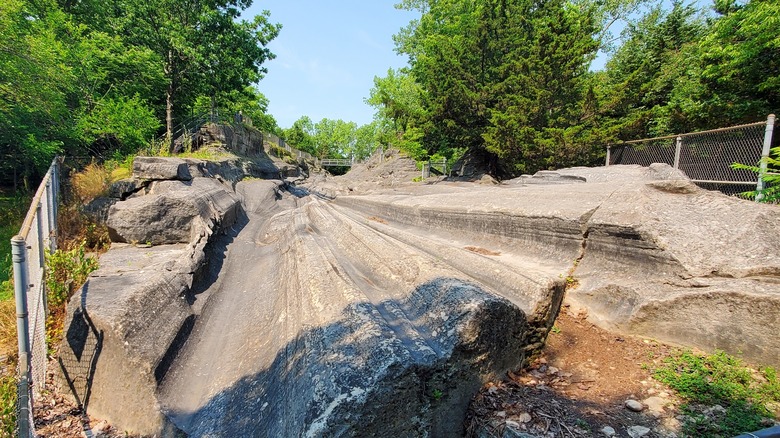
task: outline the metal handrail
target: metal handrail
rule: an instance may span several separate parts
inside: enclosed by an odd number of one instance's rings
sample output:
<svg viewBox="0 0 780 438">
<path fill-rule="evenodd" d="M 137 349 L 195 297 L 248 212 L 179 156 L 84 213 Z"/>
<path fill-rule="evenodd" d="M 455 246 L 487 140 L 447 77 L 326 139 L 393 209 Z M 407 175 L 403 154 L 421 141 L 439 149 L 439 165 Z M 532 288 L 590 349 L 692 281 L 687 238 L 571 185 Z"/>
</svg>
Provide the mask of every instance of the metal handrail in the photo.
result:
<svg viewBox="0 0 780 438">
<path fill-rule="evenodd" d="M 18 235 L 23 239 L 27 239 L 28 236 L 37 212 L 33 207 L 39 204 L 49 184 L 53 182 L 52 174 L 57 171 L 55 170 L 57 162 L 61 159 L 57 156 L 52 162 L 49 168 L 37 190 L 35 195 L 32 200 L 30 208 L 27 213 L 21 227 L 20 231 Z"/>
</svg>

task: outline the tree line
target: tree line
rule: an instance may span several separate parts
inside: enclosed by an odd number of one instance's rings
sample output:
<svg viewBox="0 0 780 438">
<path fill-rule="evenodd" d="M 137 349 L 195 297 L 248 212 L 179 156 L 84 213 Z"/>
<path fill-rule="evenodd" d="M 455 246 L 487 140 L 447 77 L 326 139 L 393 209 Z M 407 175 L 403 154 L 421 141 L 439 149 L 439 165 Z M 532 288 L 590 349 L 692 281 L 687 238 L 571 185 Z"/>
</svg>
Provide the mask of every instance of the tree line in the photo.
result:
<svg viewBox="0 0 780 438">
<path fill-rule="evenodd" d="M 243 110 L 263 130 L 278 132 L 276 121 L 267 112 L 268 100 L 253 86 L 266 72 L 262 64 L 274 57 L 266 45 L 279 34 L 281 26 L 271 22 L 268 10 L 248 20 L 240 18 L 240 13 L 251 5 L 252 0 L 111 0 L 3 0 L 0 6 L 0 156 L 0 184 L 29 180 L 44 171 L 56 153 L 108 157 L 132 153 L 145 146 L 156 136 L 170 136 L 176 124 L 197 114 L 217 107 L 233 111 Z"/>
<path fill-rule="evenodd" d="M 394 36 L 397 53 L 408 56 L 409 66 L 376 78 L 367 100 L 376 110 L 374 125 L 381 136 L 418 158 L 440 155 L 456 158 L 467 151 L 485 158 L 496 176 L 511 176 L 543 169 L 577 165 L 596 165 L 603 162 L 605 144 L 617 141 L 693 131 L 761 120 L 780 107 L 780 3 L 775 0 L 716 0 L 711 7 L 701 9 L 676 1 L 666 8 L 639 0 L 404 0 L 397 7 L 420 12 L 421 16 Z M 603 70 L 592 71 L 588 68 L 600 49 L 612 53 Z M 628 23 L 618 38 L 611 36 L 610 27 L 619 20 Z"/>
</svg>

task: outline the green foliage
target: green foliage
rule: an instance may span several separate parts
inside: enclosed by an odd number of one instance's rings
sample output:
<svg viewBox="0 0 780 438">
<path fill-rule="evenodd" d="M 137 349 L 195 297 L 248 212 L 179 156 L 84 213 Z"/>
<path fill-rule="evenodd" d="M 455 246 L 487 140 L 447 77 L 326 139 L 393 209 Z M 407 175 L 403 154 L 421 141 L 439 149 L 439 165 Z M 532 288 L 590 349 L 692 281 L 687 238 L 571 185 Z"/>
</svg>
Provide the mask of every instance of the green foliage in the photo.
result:
<svg viewBox="0 0 780 438">
<path fill-rule="evenodd" d="M 776 31 L 780 23 L 780 3 L 770 0 L 749 0 L 740 7 L 736 1 L 720 2 L 721 12 L 726 13 L 715 21 L 700 44 L 700 79 L 702 94 L 690 97 L 703 100 L 703 108 L 706 118 L 703 122 L 713 125 L 723 125 L 736 122 L 749 122 L 763 118 L 780 107 L 780 34 Z"/>
<path fill-rule="evenodd" d="M 64 305 L 70 297 L 86 280 L 89 274 L 98 268 L 97 259 L 86 254 L 86 242 L 82 242 L 70 250 L 57 250 L 52 253 L 46 251 L 46 284 L 48 291 L 48 302 L 51 307 L 58 307 Z"/>
<path fill-rule="evenodd" d="M 13 285 L 10 281 L 12 269 L 10 239 L 17 234 L 18 234 L 24 217 L 27 212 L 32 196 L 25 192 L 18 192 L 11 195 L 0 194 L 0 300 L 8 299 L 13 296 Z"/>
<path fill-rule="evenodd" d="M 103 149 L 122 155 L 132 154 L 147 145 L 161 125 L 151 108 L 137 97 L 126 98 L 121 96 L 116 98 L 106 98 L 96 103 L 94 109 L 81 117 L 77 123 L 81 138 L 86 144 L 104 143 Z"/>
<path fill-rule="evenodd" d="M 293 145 L 298 149 L 309 153 L 313 155 L 317 154 L 314 138 L 314 122 L 307 116 L 303 116 L 295 121 L 292 126 L 288 129 L 283 130 L 283 136 L 287 142 Z"/>
<path fill-rule="evenodd" d="M 780 38 L 777 31 L 780 3 L 768 0 L 716 0 L 718 16 L 708 15 L 701 9 L 675 1 L 666 7 L 638 0 L 579 1 L 561 0 L 538 2 L 531 0 L 405 0 L 397 7 L 417 11 L 421 14 L 394 37 L 397 51 L 409 57 L 410 68 L 390 71 L 385 78 L 376 78 L 368 102 L 377 109 L 375 118 L 384 131 L 386 143 L 400 146 L 418 159 L 435 154 L 448 155 L 447 149 L 467 149 L 490 160 L 495 176 L 510 176 L 542 169 L 576 165 L 598 165 L 603 158 L 604 145 L 616 141 L 707 129 L 763 119 L 780 105 Z M 590 72 L 587 68 L 599 48 L 612 55 L 604 71 Z M 611 38 L 609 27 L 620 19 L 627 23 L 619 41 Z"/>
<path fill-rule="evenodd" d="M 743 195 L 765 203 L 776 203 L 780 201 L 780 147 L 772 148 L 770 156 L 763 159 L 763 165 L 767 166 L 763 170 L 761 166 L 753 166 L 740 163 L 735 163 L 731 166 L 735 169 L 742 169 L 749 170 L 756 173 L 761 176 L 764 183 L 764 188 L 760 190 L 745 192 Z"/>
<path fill-rule="evenodd" d="M 357 126 L 354 122 L 346 122 L 342 120 L 334 120 L 325 118 L 314 125 L 314 140 L 316 151 L 316 156 L 323 158 L 331 157 L 336 158 L 348 158 L 353 151 Z"/>
<path fill-rule="evenodd" d="M 608 123 L 617 125 L 622 139 L 642 138 L 679 132 L 687 132 L 693 128 L 688 120 L 680 114 L 685 103 L 679 101 L 681 89 L 692 93 L 689 77 L 695 68 L 698 57 L 696 42 L 700 40 L 704 31 L 704 24 L 695 17 L 696 10 L 679 2 L 674 2 L 670 11 L 665 11 L 659 6 L 653 7 L 637 21 L 629 24 L 624 32 L 624 42 L 607 63 L 606 78 L 608 87 L 604 110 L 609 111 Z"/>
<path fill-rule="evenodd" d="M 210 101 L 225 106 L 242 107 L 261 129 L 273 132 L 277 123 L 266 112 L 267 100 L 250 85 L 260 80 L 265 71 L 261 64 L 274 57 L 266 46 L 279 32 L 281 26 L 270 23 L 267 11 L 246 20 L 239 16 L 252 3 L 244 0 L 198 0 L 191 2 L 167 0 L 153 4 L 138 0 L 59 2 L 52 0 L 7 0 L 0 5 L 0 148 L 0 184 L 24 185 L 30 190 L 56 153 L 97 156 L 101 159 L 134 153 L 158 133 L 163 115 L 169 131 L 177 121 L 190 115 L 197 95 L 205 94 Z"/>
<path fill-rule="evenodd" d="M 596 147 L 588 141 L 590 125 L 582 122 L 587 95 L 587 66 L 598 48 L 596 11 L 590 2 L 573 3 L 562 0 L 544 2 L 483 0 L 461 2 L 449 1 L 407 1 L 402 7 L 421 10 L 422 16 L 395 36 L 398 51 L 410 56 L 410 74 L 390 72 L 387 78 L 376 80 L 369 102 L 379 107 L 378 116 L 393 119 L 396 129 L 400 128 L 408 150 L 415 156 L 437 153 L 446 156 L 469 149 L 487 150 L 501 159 L 504 174 L 512 174 L 571 164 L 583 160 L 583 149 Z M 413 139 L 407 135 L 413 128 L 418 130 Z"/>
<path fill-rule="evenodd" d="M 0 436 L 7 437 L 11 437 L 15 436 L 17 424 L 16 401 L 17 403 L 17 381 L 12 375 L 0 375 Z"/>
<path fill-rule="evenodd" d="M 730 437 L 746 431 L 761 429 L 761 419 L 771 415 L 765 404 L 771 402 L 780 402 L 780 383 L 776 371 L 771 368 L 765 368 L 758 377 L 738 359 L 721 351 L 705 356 L 695 354 L 690 351 L 682 351 L 668 357 L 662 366 L 654 370 L 655 378 L 668 385 L 690 404 L 686 407 L 693 421 L 686 424 L 684 430 L 689 436 Z M 711 416 L 703 415 L 695 408 L 695 404 L 720 405 L 725 408 L 725 413 L 714 421 Z"/>
</svg>

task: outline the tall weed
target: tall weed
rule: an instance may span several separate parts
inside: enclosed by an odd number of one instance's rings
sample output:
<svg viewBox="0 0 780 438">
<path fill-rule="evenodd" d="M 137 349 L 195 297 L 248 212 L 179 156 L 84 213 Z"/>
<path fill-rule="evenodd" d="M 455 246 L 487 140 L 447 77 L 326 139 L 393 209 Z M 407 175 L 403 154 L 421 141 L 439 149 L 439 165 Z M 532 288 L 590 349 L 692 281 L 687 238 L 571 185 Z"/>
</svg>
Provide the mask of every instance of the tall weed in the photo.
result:
<svg viewBox="0 0 780 438">
<path fill-rule="evenodd" d="M 63 306 L 74 292 L 85 282 L 89 274 L 98 268 L 98 263 L 95 258 L 86 254 L 86 242 L 82 242 L 70 250 L 57 250 L 53 253 L 46 251 L 46 283 L 48 291 L 48 301 L 50 308 Z"/>
</svg>

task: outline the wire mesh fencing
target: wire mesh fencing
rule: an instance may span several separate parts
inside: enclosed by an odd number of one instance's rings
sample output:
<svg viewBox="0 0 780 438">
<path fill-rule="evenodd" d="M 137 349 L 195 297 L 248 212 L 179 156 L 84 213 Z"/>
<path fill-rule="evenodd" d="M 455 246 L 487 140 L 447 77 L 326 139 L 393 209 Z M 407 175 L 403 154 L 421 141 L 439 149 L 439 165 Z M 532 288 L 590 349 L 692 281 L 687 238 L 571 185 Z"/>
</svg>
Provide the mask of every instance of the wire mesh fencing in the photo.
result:
<svg viewBox="0 0 780 438">
<path fill-rule="evenodd" d="M 39 396 L 44 388 L 47 364 L 47 352 L 45 323 L 47 314 L 45 275 L 45 250 L 54 251 L 56 248 L 56 223 L 59 195 L 59 159 L 54 159 L 38 189 L 18 235 L 11 239 L 15 297 L 17 314 L 17 332 L 19 340 L 18 391 L 18 437 L 31 437 L 35 436 L 32 407 L 34 398 Z"/>
<path fill-rule="evenodd" d="M 763 184 L 760 175 L 749 170 L 732 168 L 734 163 L 757 165 L 770 154 L 775 116 L 771 114 L 766 121 L 706 131 L 631 141 L 609 146 L 607 150 L 607 165 L 626 164 L 635 164 L 647 166 L 653 163 L 666 163 L 681 171 L 700 187 L 712 190 L 717 190 L 729 195 L 741 196 L 745 192 L 763 189 Z"/>
</svg>

